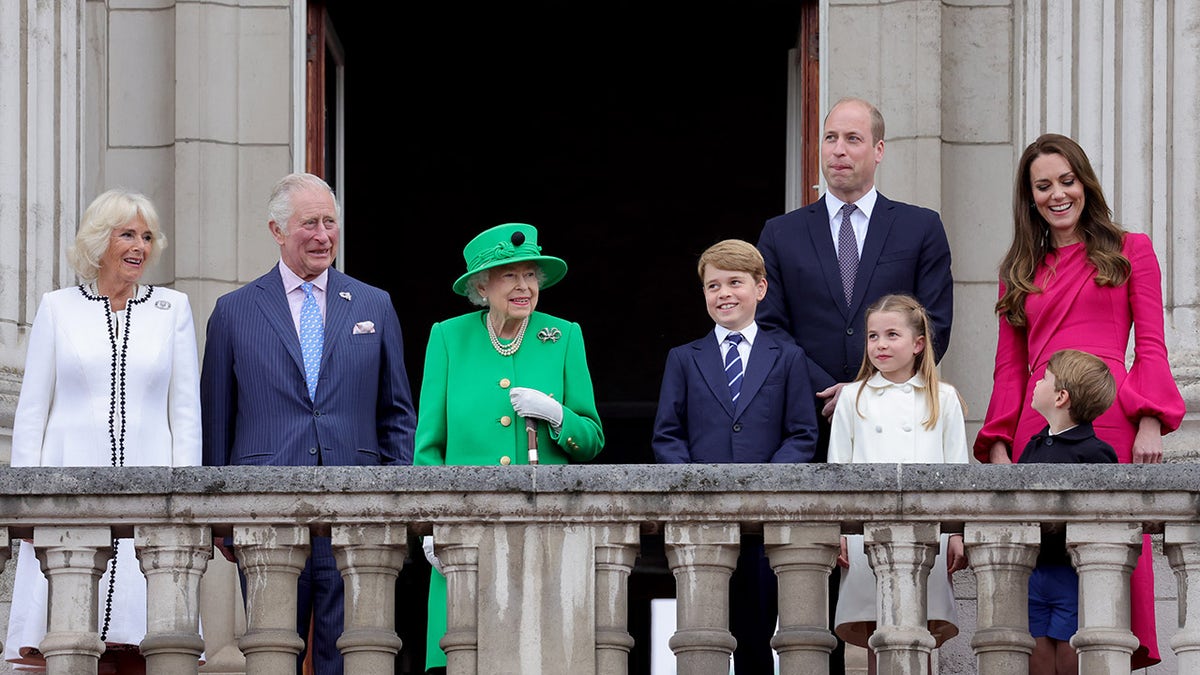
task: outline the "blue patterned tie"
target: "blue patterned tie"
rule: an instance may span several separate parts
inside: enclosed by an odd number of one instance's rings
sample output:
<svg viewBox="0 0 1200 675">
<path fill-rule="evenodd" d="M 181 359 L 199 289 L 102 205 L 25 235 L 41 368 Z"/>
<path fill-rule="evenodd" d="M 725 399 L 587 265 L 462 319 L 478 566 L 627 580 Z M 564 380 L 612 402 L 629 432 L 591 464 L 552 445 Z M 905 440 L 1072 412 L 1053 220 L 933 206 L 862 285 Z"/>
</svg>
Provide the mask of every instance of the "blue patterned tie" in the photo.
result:
<svg viewBox="0 0 1200 675">
<path fill-rule="evenodd" d="M 309 282 L 302 282 L 301 287 L 305 294 L 305 299 L 301 308 L 299 320 L 299 336 L 306 377 L 306 381 L 310 397 L 314 401 L 319 377 L 320 365 L 323 347 L 323 323 L 319 308 L 313 292 L 313 284 Z"/>
<path fill-rule="evenodd" d="M 740 333 L 732 332 L 725 338 L 729 345 L 725 358 L 725 371 L 729 385 L 732 400 L 735 404 L 740 394 L 743 378 L 743 364 L 738 347 L 743 338 Z"/>
<path fill-rule="evenodd" d="M 838 244 L 838 257 L 845 298 L 848 307 L 851 303 L 854 292 L 854 285 L 859 259 L 856 238 L 851 222 L 851 215 L 856 208 L 854 204 L 848 203 L 842 207 L 842 221 L 839 229 Z"/>
</svg>

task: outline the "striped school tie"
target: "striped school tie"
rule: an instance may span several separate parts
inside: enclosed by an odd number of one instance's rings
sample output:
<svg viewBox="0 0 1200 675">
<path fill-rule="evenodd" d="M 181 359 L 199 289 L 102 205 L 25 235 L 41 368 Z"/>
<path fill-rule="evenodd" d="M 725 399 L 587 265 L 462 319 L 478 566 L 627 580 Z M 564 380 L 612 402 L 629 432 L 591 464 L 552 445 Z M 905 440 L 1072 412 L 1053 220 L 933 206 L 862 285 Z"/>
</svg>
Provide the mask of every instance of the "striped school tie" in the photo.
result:
<svg viewBox="0 0 1200 675">
<path fill-rule="evenodd" d="M 725 340 L 730 344 L 725 357 L 725 370 L 732 400 L 735 404 L 739 396 L 743 379 L 743 364 L 738 347 L 743 338 L 742 334 L 734 332 L 729 334 Z"/>
</svg>

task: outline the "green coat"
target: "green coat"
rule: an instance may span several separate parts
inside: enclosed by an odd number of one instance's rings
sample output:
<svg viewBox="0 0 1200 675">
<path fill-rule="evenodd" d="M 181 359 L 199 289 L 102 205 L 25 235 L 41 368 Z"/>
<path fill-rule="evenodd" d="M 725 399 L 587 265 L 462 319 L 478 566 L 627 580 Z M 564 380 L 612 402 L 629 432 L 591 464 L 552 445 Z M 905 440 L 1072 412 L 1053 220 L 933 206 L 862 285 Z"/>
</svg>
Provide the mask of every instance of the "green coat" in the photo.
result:
<svg viewBox="0 0 1200 675">
<path fill-rule="evenodd" d="M 544 422 L 539 424 L 538 441 L 539 463 L 557 464 L 594 459 L 603 446 L 604 437 L 596 406 L 580 325 L 539 312 L 533 312 L 520 349 L 511 356 L 501 356 L 492 346 L 486 326 L 486 309 L 434 324 L 428 342 L 418 409 L 414 465 L 499 465 L 528 463 L 528 443 L 524 420 L 515 414 L 509 398 L 509 388 L 519 386 L 540 390 L 563 404 L 563 424 L 557 432 Z M 445 656 L 438 643 L 446 628 L 446 579 L 434 569 L 430 585 L 427 668 L 445 666 Z"/>
</svg>

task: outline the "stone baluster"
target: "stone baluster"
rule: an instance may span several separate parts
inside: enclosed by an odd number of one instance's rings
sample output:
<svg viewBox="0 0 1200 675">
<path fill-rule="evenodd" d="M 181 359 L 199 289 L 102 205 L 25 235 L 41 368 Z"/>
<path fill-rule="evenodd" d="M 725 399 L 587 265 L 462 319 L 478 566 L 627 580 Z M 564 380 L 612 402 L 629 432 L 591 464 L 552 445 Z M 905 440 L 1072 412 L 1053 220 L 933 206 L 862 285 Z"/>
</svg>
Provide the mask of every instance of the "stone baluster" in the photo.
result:
<svg viewBox="0 0 1200 675">
<path fill-rule="evenodd" d="M 7 528 L 0 527 L 0 573 L 2 573 L 11 554 L 11 543 L 9 537 Z M 0 653 L 3 653 L 4 647 L 3 639 L 0 639 Z"/>
<path fill-rule="evenodd" d="M 333 526 L 331 536 L 334 556 L 344 581 L 345 593 L 345 617 L 343 633 L 336 645 L 343 655 L 346 673 L 389 673 L 395 668 L 395 657 L 403 644 L 395 631 L 396 582 L 407 553 L 407 529 L 402 526 L 374 523 L 338 525 Z"/>
<path fill-rule="evenodd" d="M 770 644 L 778 652 L 781 673 L 791 675 L 828 673 L 829 655 L 837 643 L 828 627 L 829 577 L 834 568 L 839 550 L 840 526 L 835 524 L 789 525 L 766 523 L 764 527 L 764 541 L 770 562 L 778 578 L 780 627 Z"/>
<path fill-rule="evenodd" d="M 34 545 L 37 557 L 49 583 L 47 633 L 39 647 L 45 657 L 48 675 L 72 675 L 97 672 L 99 655 L 105 650 L 98 633 L 98 599 L 99 580 L 113 551 L 111 530 L 106 527 L 45 526 L 34 528 Z"/>
<path fill-rule="evenodd" d="M 245 656 L 247 672 L 256 675 L 295 675 L 298 656 L 305 644 L 297 632 L 297 582 L 310 552 L 310 534 L 307 526 L 267 525 L 240 525 L 235 527 L 233 541 L 237 558 L 245 576 L 247 629 L 239 641 L 239 647 Z"/>
<path fill-rule="evenodd" d="M 1176 575 L 1178 587 L 1178 632 L 1170 639 L 1170 646 L 1177 656 L 1177 673 L 1200 673 L 1200 525 L 1193 523 L 1182 524 L 1168 523 L 1165 528 L 1164 545 L 1168 560 Z"/>
<path fill-rule="evenodd" d="M 478 671 L 478 596 L 479 548 L 486 531 L 482 525 L 435 525 L 433 535 L 437 555 L 442 564 L 447 586 L 447 631 L 439 643 L 447 656 L 447 675 L 476 675 Z"/>
<path fill-rule="evenodd" d="M 1068 551 L 1079 576 L 1079 630 L 1069 643 L 1079 652 L 1079 672 L 1091 675 L 1128 674 L 1131 654 L 1139 642 L 1130 629 L 1130 576 L 1142 547 L 1143 538 L 1140 525 L 1133 523 L 1069 523 L 1066 530 Z"/>
<path fill-rule="evenodd" d="M 729 600 L 730 580 L 739 552 L 740 530 L 737 524 L 686 524 L 669 523 L 664 534 L 668 563 L 676 578 L 677 600 L 677 628 L 668 645 L 676 656 L 677 671 L 691 675 L 725 675 L 729 669 L 729 662 L 736 643 L 729 629 Z"/>
<path fill-rule="evenodd" d="M 138 559 L 147 584 L 147 632 L 139 648 L 146 658 L 147 673 L 169 675 L 198 672 L 199 658 L 204 650 L 204 643 L 199 633 L 200 582 L 212 554 L 212 534 L 209 526 L 156 525 L 152 526 L 136 526 L 134 538 Z"/>
<path fill-rule="evenodd" d="M 1040 545 L 1040 526 L 1036 523 L 968 523 L 964 530 L 964 543 L 977 583 L 978 613 L 977 628 L 970 644 L 976 655 L 977 672 L 983 675 L 1027 675 L 1034 642 L 1028 631 L 1028 583 Z"/>
<path fill-rule="evenodd" d="M 877 580 L 877 605 L 878 627 L 867 643 L 876 651 L 878 673 L 885 675 L 928 673 L 930 656 L 936 641 L 928 629 L 926 601 L 929 573 L 938 552 L 940 529 L 938 523 L 909 523 L 867 523 L 864 527 L 864 546 Z"/>
<path fill-rule="evenodd" d="M 628 580 L 637 555 L 640 539 L 639 528 L 635 525 L 596 526 L 595 569 L 595 617 L 596 673 L 604 675 L 625 675 L 628 671 L 628 655 L 635 643 L 628 631 Z"/>
</svg>

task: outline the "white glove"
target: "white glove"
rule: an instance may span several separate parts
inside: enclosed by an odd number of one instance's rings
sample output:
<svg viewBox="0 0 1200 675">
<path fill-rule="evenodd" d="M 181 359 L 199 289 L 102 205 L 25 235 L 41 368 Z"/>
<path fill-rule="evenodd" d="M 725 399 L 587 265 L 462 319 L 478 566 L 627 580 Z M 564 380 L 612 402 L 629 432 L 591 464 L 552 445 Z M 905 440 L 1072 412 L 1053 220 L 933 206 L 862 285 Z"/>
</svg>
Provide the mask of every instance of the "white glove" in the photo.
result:
<svg viewBox="0 0 1200 675">
<path fill-rule="evenodd" d="M 434 549 L 433 536 L 423 536 L 422 546 L 426 560 L 440 573 L 443 573 L 442 564 L 439 559 L 435 554 Z"/>
<path fill-rule="evenodd" d="M 522 387 L 515 387 L 510 390 L 510 400 L 516 413 L 522 417 L 540 419 L 548 422 L 556 429 L 561 427 L 563 419 L 563 412 L 562 405 L 546 394 L 538 390 Z"/>
</svg>

